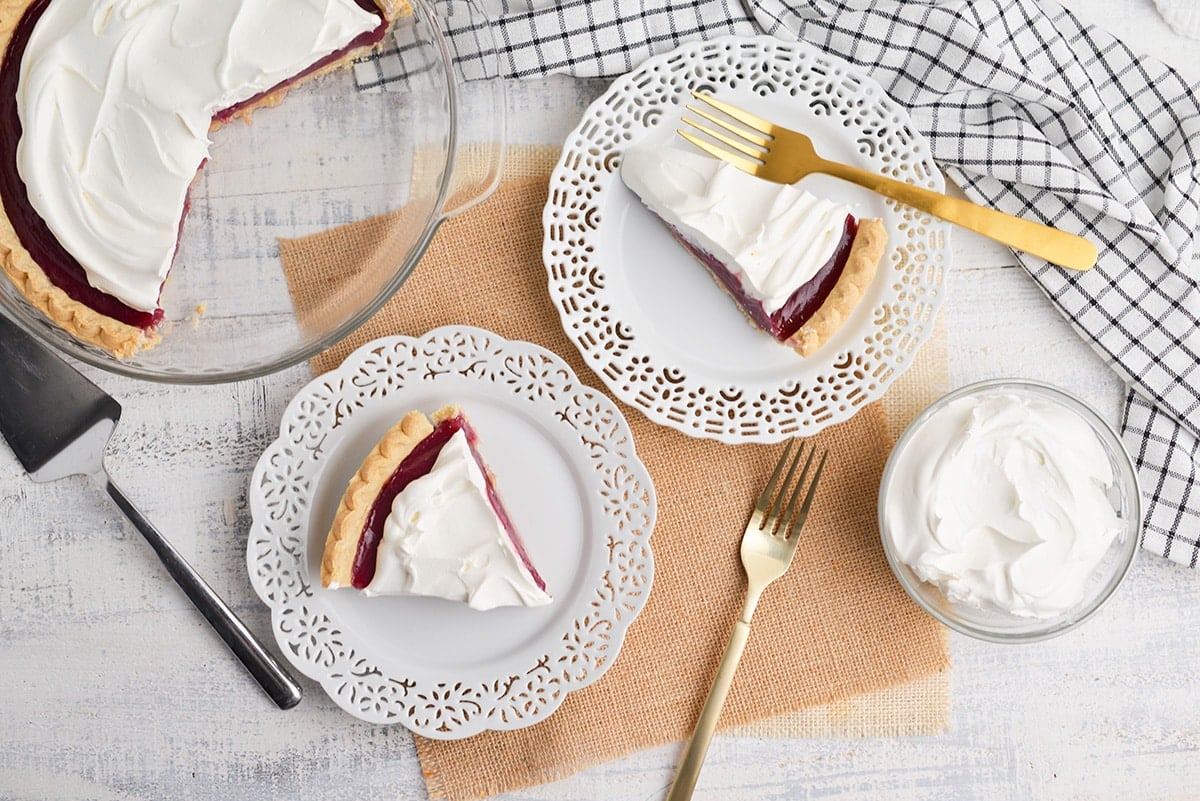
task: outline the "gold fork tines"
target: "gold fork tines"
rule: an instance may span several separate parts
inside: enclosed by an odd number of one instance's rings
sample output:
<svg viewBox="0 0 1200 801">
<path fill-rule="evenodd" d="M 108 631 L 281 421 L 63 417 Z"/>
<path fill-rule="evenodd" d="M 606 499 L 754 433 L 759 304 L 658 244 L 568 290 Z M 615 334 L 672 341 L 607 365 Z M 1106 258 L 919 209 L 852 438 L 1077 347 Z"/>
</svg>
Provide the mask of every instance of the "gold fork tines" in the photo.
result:
<svg viewBox="0 0 1200 801">
<path fill-rule="evenodd" d="M 690 798 L 749 634 L 750 621 L 762 592 L 769 584 L 786 573 L 796 551 L 802 528 L 808 516 L 827 457 L 827 452 L 823 452 L 813 468 L 818 449 L 803 443 L 797 448 L 789 442 L 776 465 L 750 516 L 741 541 L 741 558 L 747 577 L 746 599 L 739 619 L 735 624 L 715 678 L 668 795 L 668 801 L 683 801 Z"/>
<path fill-rule="evenodd" d="M 717 116 L 689 103 L 687 110 L 718 126 L 723 131 L 729 132 L 732 136 L 709 128 L 691 119 L 683 118 L 681 122 L 692 127 L 754 159 L 759 159 L 769 147 L 773 137 L 761 134 L 752 129 L 733 125 Z"/>
<path fill-rule="evenodd" d="M 687 131 L 677 130 L 680 136 L 697 147 L 718 159 L 725 161 L 746 172 L 753 175 L 761 162 L 721 148 Z M 684 118 L 683 122 L 692 125 L 712 138 L 727 144 L 726 140 L 713 132 Z"/>
<path fill-rule="evenodd" d="M 812 173 L 823 173 L 851 182 L 942 219 L 977 232 L 1004 244 L 1068 269 L 1085 270 L 1095 265 L 1098 254 L 1095 246 L 1082 237 L 1051 227 L 848 165 L 822 158 L 806 135 L 778 125 L 704 93 L 693 92 L 694 97 L 713 110 L 690 104 L 686 108 L 709 124 L 685 117 L 680 121 L 701 135 L 679 128 L 679 135 L 708 154 L 725 161 L 743 171 L 772 182 L 791 184 Z"/>
<path fill-rule="evenodd" d="M 810 450 L 801 474 L 792 491 L 787 493 L 789 500 L 786 509 L 773 522 L 769 514 L 766 520 L 767 525 L 775 536 L 783 536 L 791 540 L 791 546 L 794 552 L 802 526 L 808 515 L 828 453 L 824 451 L 814 473 L 808 490 L 798 511 L 795 506 L 800 498 L 799 489 L 804 486 L 816 452 L 815 448 Z M 784 483 L 785 488 L 790 484 L 791 476 L 803 450 L 800 449 Z M 785 493 L 780 492 L 781 501 Z"/>
</svg>

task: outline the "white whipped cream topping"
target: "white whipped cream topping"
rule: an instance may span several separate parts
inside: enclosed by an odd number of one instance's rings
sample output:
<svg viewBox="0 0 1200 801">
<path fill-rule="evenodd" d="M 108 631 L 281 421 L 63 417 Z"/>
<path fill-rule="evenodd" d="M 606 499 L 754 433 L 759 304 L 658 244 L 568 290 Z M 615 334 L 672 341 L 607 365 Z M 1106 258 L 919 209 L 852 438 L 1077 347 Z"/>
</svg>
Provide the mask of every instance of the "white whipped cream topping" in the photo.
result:
<svg viewBox="0 0 1200 801">
<path fill-rule="evenodd" d="M 918 430 L 895 465 L 884 514 L 900 560 L 908 564 L 921 579 L 938 585 L 950 600 L 1030 618 L 1054 617 L 1082 601 L 1088 579 L 1122 528 L 1106 492 L 1115 482 L 1109 458 L 1094 431 L 1072 411 L 1052 401 L 1007 394 L 956 399 L 933 414 Z"/>
<path fill-rule="evenodd" d="M 628 148 L 622 156 L 621 179 L 651 211 L 675 228 L 693 244 L 712 254 L 741 279 L 744 292 L 761 301 L 768 314 L 779 310 L 798 287 L 812 278 L 837 250 L 851 207 L 818 198 L 794 186 L 773 183 L 752 176 L 723 161 L 677 147 L 641 145 Z"/>
<path fill-rule="evenodd" d="M 243 102 L 293 76 L 381 23 L 351 0 L 53 0 L 36 23 L 22 61 L 17 103 L 23 134 L 17 149 L 18 168 L 32 205 L 64 248 L 82 264 L 92 285 L 137 309 L 152 311 L 174 256 L 187 190 L 209 152 L 208 134 L 213 114 Z"/>
<path fill-rule="evenodd" d="M 429 473 L 411 482 L 395 499 L 385 525 L 377 555 L 375 576 L 363 592 L 369 595 L 394 594 L 428 595 L 464 602 L 476 609 L 483 610 L 509 605 L 541 606 L 551 602 L 551 597 L 537 585 L 511 543 L 487 496 L 484 476 L 469 447 L 465 433 L 459 430 L 447 441 Z"/>
</svg>

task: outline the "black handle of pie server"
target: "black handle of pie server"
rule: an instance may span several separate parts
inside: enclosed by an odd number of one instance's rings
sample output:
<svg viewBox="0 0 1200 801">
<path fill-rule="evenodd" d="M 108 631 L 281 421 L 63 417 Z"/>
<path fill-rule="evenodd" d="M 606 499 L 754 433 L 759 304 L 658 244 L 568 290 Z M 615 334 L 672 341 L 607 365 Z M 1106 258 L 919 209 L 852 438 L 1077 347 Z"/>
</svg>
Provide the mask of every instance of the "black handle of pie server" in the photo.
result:
<svg viewBox="0 0 1200 801">
<path fill-rule="evenodd" d="M 301 699 L 301 688 L 295 680 L 253 635 L 220 597 L 125 496 L 106 473 L 102 471 L 94 478 L 103 485 L 107 493 L 153 548 L 168 571 L 192 602 L 280 709 L 293 708 Z"/>
</svg>

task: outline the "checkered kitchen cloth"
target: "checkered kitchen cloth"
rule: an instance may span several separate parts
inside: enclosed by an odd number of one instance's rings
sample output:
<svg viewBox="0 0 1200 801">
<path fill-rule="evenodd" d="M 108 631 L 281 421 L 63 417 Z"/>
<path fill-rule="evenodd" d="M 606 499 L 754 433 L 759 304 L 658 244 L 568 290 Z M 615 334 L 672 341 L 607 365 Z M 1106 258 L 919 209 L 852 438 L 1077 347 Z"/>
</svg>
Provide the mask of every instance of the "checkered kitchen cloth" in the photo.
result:
<svg viewBox="0 0 1200 801">
<path fill-rule="evenodd" d="M 1200 488 L 1196 488 L 1200 439 L 1200 262 L 1193 257 L 1200 202 L 1200 97 L 1178 74 L 1155 60 L 1137 57 L 1115 37 L 1082 22 L 1056 4 L 1031 0 L 743 0 L 640 0 L 631 3 L 612 0 L 483 0 L 499 45 L 502 68 L 513 77 L 561 73 L 583 76 L 614 76 L 687 40 L 733 34 L 800 38 L 865 70 L 909 110 L 915 126 L 930 140 L 935 159 L 974 201 L 1086 235 L 1101 248 L 1098 267 L 1085 273 L 1065 271 L 1018 253 L 1023 265 L 1077 329 L 1131 386 L 1121 423 L 1125 440 L 1137 463 L 1148 505 L 1143 545 L 1151 550 L 1194 567 L 1200 557 Z M 441 3 L 464 71 L 478 61 L 481 38 L 456 0 Z"/>
</svg>

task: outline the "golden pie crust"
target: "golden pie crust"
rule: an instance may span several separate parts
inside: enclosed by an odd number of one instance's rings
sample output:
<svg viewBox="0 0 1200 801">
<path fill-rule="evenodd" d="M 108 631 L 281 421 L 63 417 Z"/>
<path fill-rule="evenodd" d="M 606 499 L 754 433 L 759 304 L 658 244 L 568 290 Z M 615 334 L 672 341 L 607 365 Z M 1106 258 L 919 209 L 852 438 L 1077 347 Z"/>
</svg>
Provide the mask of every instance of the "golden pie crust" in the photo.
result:
<svg viewBox="0 0 1200 801">
<path fill-rule="evenodd" d="M 107 350 L 119 357 L 126 357 L 157 343 L 160 338 L 158 333 L 129 325 L 102 314 L 75 300 L 52 282 L 21 243 L 0 199 L 0 267 L 25 297 L 55 323 L 79 339 Z M 4 62 L 13 33 L 33 0 L 0 0 L 0 69 L 6 68 Z M 235 116 L 249 120 L 251 112 L 259 108 L 278 105 L 288 90 L 298 84 L 290 84 L 265 95 L 253 104 L 240 110 Z M 413 12 L 408 0 L 375 0 L 376 5 L 389 22 Z M 350 51 L 341 59 L 298 81 L 303 82 L 342 66 L 372 48 L 368 47 Z"/>
<path fill-rule="evenodd" d="M 326 540 L 321 565 L 321 580 L 323 586 L 351 587 L 353 565 L 368 513 L 390 477 L 396 469 L 418 444 L 432 433 L 436 424 L 463 414 L 459 407 L 451 405 L 439 409 L 429 417 L 418 411 L 411 411 L 387 431 L 361 463 L 359 469 L 350 480 L 338 508 Z"/>
<path fill-rule="evenodd" d="M 858 228 L 842 273 L 834 287 L 816 312 L 786 341 L 800 356 L 809 356 L 826 343 L 850 315 L 864 296 L 877 271 L 877 266 L 885 251 L 887 240 L 886 228 L 880 219 L 864 219 L 858 221 Z"/>
</svg>

